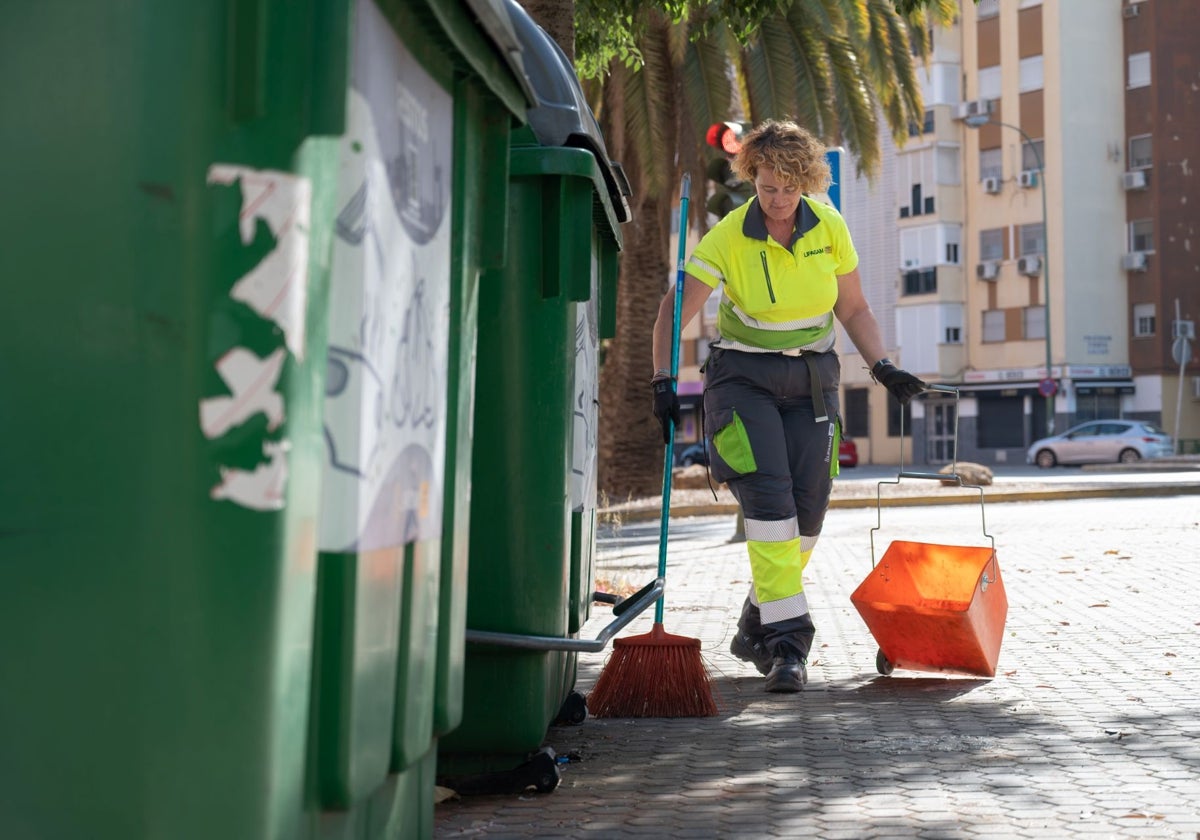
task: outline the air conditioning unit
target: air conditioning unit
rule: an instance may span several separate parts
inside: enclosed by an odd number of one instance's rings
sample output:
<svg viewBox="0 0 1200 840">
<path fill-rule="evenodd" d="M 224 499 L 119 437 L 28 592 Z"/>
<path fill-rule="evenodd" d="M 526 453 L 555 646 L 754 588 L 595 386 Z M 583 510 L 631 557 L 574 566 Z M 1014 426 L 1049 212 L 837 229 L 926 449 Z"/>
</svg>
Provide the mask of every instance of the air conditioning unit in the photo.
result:
<svg viewBox="0 0 1200 840">
<path fill-rule="evenodd" d="M 994 260 L 979 262 L 976 267 L 977 278 L 988 281 L 994 281 L 998 278 L 999 268 L 999 262 Z"/>
<path fill-rule="evenodd" d="M 1040 255 L 1027 255 L 1019 258 L 1018 263 L 1018 272 L 1023 275 L 1032 277 L 1040 275 L 1042 264 Z"/>
<path fill-rule="evenodd" d="M 1127 5 L 1122 8 L 1122 17 L 1128 19 L 1138 17 L 1140 9 L 1139 5 L 1135 4 Z"/>
<path fill-rule="evenodd" d="M 1018 180 L 1020 187 L 1025 188 L 1032 188 L 1037 186 L 1038 180 L 1038 170 L 1024 170 L 1019 173 Z"/>
<path fill-rule="evenodd" d="M 1122 178 L 1123 189 L 1127 191 L 1146 189 L 1148 184 L 1147 174 L 1146 170 L 1133 170 L 1123 173 Z"/>
<path fill-rule="evenodd" d="M 1182 338 L 1190 340 L 1195 340 L 1195 322 L 1190 320 L 1178 320 L 1173 321 L 1172 332 L 1172 339 Z"/>
<path fill-rule="evenodd" d="M 1145 252 L 1136 251 L 1127 253 L 1122 256 L 1122 266 L 1124 270 L 1141 272 L 1147 270 L 1147 256 Z"/>
<path fill-rule="evenodd" d="M 904 259 L 903 261 L 901 270 L 906 270 L 918 267 L 920 263 L 919 259 L 914 258 Z"/>
<path fill-rule="evenodd" d="M 986 194 L 998 194 L 1001 190 L 1001 180 L 996 177 L 987 177 L 982 180 L 983 188 Z"/>
<path fill-rule="evenodd" d="M 958 118 L 961 119 L 971 116 L 986 115 L 991 113 L 991 100 L 983 99 L 967 101 L 960 104 L 958 108 Z"/>
</svg>

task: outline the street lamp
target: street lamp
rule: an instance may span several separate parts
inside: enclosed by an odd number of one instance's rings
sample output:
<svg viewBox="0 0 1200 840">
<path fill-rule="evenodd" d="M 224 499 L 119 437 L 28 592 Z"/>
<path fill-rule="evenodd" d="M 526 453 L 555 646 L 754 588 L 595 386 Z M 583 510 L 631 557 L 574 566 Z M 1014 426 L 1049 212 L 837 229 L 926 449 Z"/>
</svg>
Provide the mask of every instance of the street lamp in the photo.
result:
<svg viewBox="0 0 1200 840">
<path fill-rule="evenodd" d="M 1050 226 L 1046 214 L 1046 171 L 1042 163 L 1042 154 L 1029 136 L 1020 126 L 992 119 L 991 114 L 973 114 L 962 119 L 968 128 L 981 128 L 989 123 L 1009 128 L 1018 133 L 1033 152 L 1033 158 L 1037 163 L 1038 187 L 1042 194 L 1042 294 L 1046 320 L 1046 376 L 1038 385 L 1038 392 L 1046 397 L 1046 435 L 1054 435 L 1054 396 L 1058 391 L 1058 385 L 1051 374 L 1050 359 Z"/>
</svg>

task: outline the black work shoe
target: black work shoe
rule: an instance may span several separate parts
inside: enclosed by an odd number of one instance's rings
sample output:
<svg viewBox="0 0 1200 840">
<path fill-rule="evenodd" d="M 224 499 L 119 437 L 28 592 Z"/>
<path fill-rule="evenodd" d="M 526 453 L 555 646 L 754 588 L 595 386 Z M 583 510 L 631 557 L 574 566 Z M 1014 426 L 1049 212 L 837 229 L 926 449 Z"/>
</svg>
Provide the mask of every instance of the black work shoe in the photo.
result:
<svg viewBox="0 0 1200 840">
<path fill-rule="evenodd" d="M 739 630 L 734 636 L 730 645 L 730 652 L 740 660 L 753 663 L 761 675 L 767 675 L 772 668 L 773 658 L 769 651 L 761 640 L 754 640 L 742 631 Z"/>
<path fill-rule="evenodd" d="M 800 692 L 807 681 L 807 673 L 805 663 L 792 654 L 774 657 L 770 671 L 766 676 L 765 690 L 769 692 L 788 693 Z"/>
</svg>

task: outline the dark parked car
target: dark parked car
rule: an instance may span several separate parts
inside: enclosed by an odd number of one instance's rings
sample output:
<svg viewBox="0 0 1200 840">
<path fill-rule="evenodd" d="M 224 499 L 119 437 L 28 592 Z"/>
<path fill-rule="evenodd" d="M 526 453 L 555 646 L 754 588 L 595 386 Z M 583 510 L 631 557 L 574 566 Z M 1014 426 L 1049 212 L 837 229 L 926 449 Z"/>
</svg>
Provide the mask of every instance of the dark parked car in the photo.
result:
<svg viewBox="0 0 1200 840">
<path fill-rule="evenodd" d="M 1131 463 L 1143 459 L 1171 456 L 1174 448 L 1172 440 L 1166 432 L 1153 423 L 1129 420 L 1096 420 L 1075 426 L 1063 433 L 1036 441 L 1027 451 L 1027 462 L 1043 468 L 1053 467 L 1057 464 Z"/>
<path fill-rule="evenodd" d="M 694 464 L 707 465 L 708 459 L 703 442 L 698 442 L 686 446 L 679 450 L 676 458 L 677 466 L 690 466 Z M 840 467 L 856 467 L 858 463 L 858 454 L 856 445 L 852 439 L 842 437 L 839 449 L 838 459 Z"/>
<path fill-rule="evenodd" d="M 707 465 L 708 460 L 704 442 L 697 442 L 684 447 L 679 451 L 676 459 L 679 466 L 690 466 L 694 464 Z"/>
</svg>

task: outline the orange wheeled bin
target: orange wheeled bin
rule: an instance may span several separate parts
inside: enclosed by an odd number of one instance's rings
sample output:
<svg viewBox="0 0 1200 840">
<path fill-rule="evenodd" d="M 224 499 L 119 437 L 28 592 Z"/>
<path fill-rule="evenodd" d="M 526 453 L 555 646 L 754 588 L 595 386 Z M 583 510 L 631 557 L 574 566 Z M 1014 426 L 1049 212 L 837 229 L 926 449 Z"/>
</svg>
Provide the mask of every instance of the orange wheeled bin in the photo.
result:
<svg viewBox="0 0 1200 840">
<path fill-rule="evenodd" d="M 1008 602 L 992 538 L 987 532 L 982 487 L 964 484 L 955 464 L 949 474 L 904 471 L 902 454 L 898 480 L 912 478 L 957 481 L 960 486 L 979 490 L 983 533 L 991 544 L 984 546 L 945 545 L 901 540 L 892 542 L 880 560 L 850 597 L 878 645 L 877 670 L 886 677 L 897 667 L 910 670 L 944 672 L 994 677 L 1007 614 Z M 959 394 L 956 387 L 933 385 L 931 389 Z M 874 533 L 879 527 L 872 529 L 872 557 L 874 561 Z"/>
<path fill-rule="evenodd" d="M 969 547 L 894 540 L 873 570 L 850 597 L 879 646 L 877 669 L 886 676 L 896 667 L 910 670 L 952 672 L 991 677 L 995 674 L 1007 612 L 1007 599 L 993 547 Z"/>
</svg>

